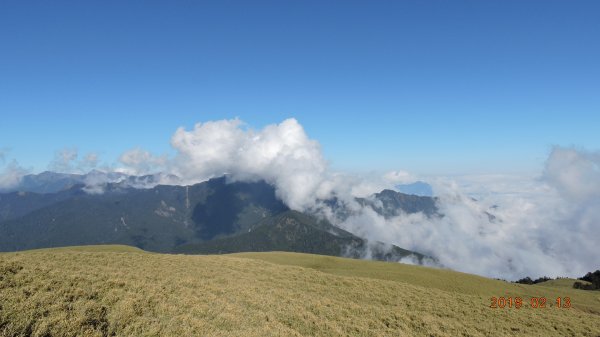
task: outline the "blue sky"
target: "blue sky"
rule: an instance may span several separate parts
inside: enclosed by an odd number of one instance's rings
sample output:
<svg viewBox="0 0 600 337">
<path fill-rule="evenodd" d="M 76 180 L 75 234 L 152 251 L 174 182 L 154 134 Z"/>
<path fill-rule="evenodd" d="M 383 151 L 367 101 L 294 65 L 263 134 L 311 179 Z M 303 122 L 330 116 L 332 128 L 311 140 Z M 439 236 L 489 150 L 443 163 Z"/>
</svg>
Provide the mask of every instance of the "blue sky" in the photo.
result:
<svg viewBox="0 0 600 337">
<path fill-rule="evenodd" d="M 0 6 L 0 148 L 11 149 L 6 156 L 35 171 L 46 169 L 56 150 L 76 147 L 81 153 L 96 152 L 108 163 L 130 148 L 141 147 L 158 154 L 170 153 L 169 139 L 179 125 L 190 129 L 197 122 L 238 117 L 256 129 L 295 116 L 310 136 L 321 143 L 325 156 L 334 168 L 353 171 L 402 169 L 424 174 L 445 174 L 535 171 L 541 167 L 553 145 L 572 146 L 600 150 L 600 1 L 253 1 L 71 1 L 1 1 Z"/>
</svg>

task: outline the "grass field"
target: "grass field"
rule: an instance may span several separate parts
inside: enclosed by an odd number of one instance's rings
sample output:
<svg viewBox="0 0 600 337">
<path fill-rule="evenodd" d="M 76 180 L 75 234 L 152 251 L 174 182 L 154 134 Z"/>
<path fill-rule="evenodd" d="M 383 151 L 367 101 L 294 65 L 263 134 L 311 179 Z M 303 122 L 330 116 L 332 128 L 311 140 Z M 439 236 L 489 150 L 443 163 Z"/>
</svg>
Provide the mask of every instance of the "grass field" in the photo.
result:
<svg viewBox="0 0 600 337">
<path fill-rule="evenodd" d="M 450 271 L 390 263 L 364 261 L 295 253 L 249 253 L 215 256 L 199 256 L 152 254 L 126 246 L 92 246 L 41 250 L 0 254 L 0 336 L 391 336 L 600 336 L 600 292 L 569 289 L 567 280 L 535 285 L 518 285 Z M 490 308 L 490 297 L 522 297 L 524 303 L 522 308 Z M 549 307 L 557 297 L 570 297 L 572 308 Z M 530 297 L 548 298 L 547 308 L 530 308 Z"/>
<path fill-rule="evenodd" d="M 590 282 L 574 279 L 567 278 L 563 278 L 563 279 L 550 280 L 536 284 L 539 286 L 549 287 L 564 288 L 572 289 L 575 282 L 579 282 L 586 285 L 592 284 Z"/>
</svg>

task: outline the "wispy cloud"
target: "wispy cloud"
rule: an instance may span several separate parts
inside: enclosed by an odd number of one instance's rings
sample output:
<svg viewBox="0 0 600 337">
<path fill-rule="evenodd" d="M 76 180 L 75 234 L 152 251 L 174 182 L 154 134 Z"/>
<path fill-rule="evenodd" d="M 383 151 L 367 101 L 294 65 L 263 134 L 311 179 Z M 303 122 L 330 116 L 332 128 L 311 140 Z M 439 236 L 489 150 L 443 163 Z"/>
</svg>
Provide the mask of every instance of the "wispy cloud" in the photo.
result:
<svg viewBox="0 0 600 337">
<path fill-rule="evenodd" d="M 97 168 L 100 161 L 98 154 L 93 152 L 88 153 L 80 157 L 78 149 L 73 147 L 74 148 L 65 148 L 55 152 L 53 159 L 48 166 L 48 169 L 55 172 L 81 174 L 86 173 L 91 170 Z"/>
<path fill-rule="evenodd" d="M 119 162 L 121 165 L 119 171 L 132 175 L 145 175 L 160 172 L 165 170 L 168 159 L 166 155 L 160 156 L 156 156 L 149 152 L 140 148 L 135 148 L 123 153 L 119 158 Z"/>
<path fill-rule="evenodd" d="M 52 162 L 48 165 L 48 169 L 52 171 L 64 173 L 71 173 L 75 169 L 74 164 L 78 157 L 78 150 L 75 148 L 66 148 L 55 152 Z"/>
<path fill-rule="evenodd" d="M 7 165 L 3 169 L 0 173 L 0 190 L 7 190 L 12 188 L 16 186 L 20 183 L 22 179 L 28 172 L 27 170 L 20 166 L 16 160 L 13 160 Z"/>
</svg>

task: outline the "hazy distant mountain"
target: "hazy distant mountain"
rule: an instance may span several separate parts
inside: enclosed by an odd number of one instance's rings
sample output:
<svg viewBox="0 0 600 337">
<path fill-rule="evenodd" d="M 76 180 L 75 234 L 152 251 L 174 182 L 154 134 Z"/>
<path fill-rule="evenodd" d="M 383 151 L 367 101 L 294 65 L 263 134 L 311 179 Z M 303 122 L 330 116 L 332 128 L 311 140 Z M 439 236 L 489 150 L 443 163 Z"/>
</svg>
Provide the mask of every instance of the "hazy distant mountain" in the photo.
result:
<svg viewBox="0 0 600 337">
<path fill-rule="evenodd" d="M 387 218 L 400 215 L 402 212 L 410 214 L 421 212 L 428 216 L 436 214 L 438 210 L 434 198 L 405 194 L 386 189 L 379 193 L 374 194 L 372 198 L 359 198 L 357 199 L 361 204 L 370 206 L 380 214 Z"/>
<path fill-rule="evenodd" d="M 166 177 L 119 177 L 119 182 L 90 185 L 77 184 L 79 177 L 58 174 L 53 175 L 48 172 L 26 180 L 30 185 L 42 190 L 60 190 L 53 193 L 15 192 L 0 194 L 0 251 L 10 251 L 36 248 L 92 244 L 128 244 L 152 251 L 168 252 L 211 253 L 280 250 L 358 257 L 367 256 L 378 259 L 397 260 L 409 254 L 420 255 L 394 246 L 381 243 L 370 243 L 327 222 L 308 215 L 292 211 L 275 196 L 274 187 L 264 182 L 227 182 L 225 176 L 190 186 L 160 185 L 150 188 L 133 188 L 137 184 L 144 187 Z M 434 199 L 406 195 L 392 191 L 383 191 L 368 199 L 357 199 L 361 203 L 372 207 L 384 215 L 396 214 L 401 211 L 408 212 L 424 211 L 427 215 L 435 212 Z M 97 178 L 96 182 L 105 179 L 101 172 L 91 172 L 85 178 Z"/>
<path fill-rule="evenodd" d="M 379 193 L 376 193 L 366 198 L 355 198 L 354 200 L 363 206 L 369 207 L 379 214 L 387 218 L 398 216 L 404 213 L 409 214 L 423 212 L 427 217 L 436 216 L 441 216 L 436 205 L 436 198 L 413 195 L 406 194 L 386 189 Z M 336 197 L 335 197 L 330 199 L 321 201 L 329 208 L 330 208 L 337 218 L 343 221 L 355 214 L 354 210 Z"/>
<path fill-rule="evenodd" d="M 407 184 L 400 184 L 395 186 L 398 191 L 405 194 L 415 195 L 418 196 L 433 197 L 433 191 L 432 186 L 422 181 L 418 181 L 413 183 Z"/>
<path fill-rule="evenodd" d="M 108 184 L 119 184 L 123 187 L 146 188 L 150 188 L 160 184 L 175 184 L 179 182 L 179 178 L 173 175 L 159 173 L 141 176 L 133 176 L 118 172 L 106 172 L 97 170 L 93 170 L 85 174 L 79 174 L 59 173 L 47 171 L 37 174 L 33 174 L 25 175 L 17 185 L 8 189 L 0 190 L 0 193 L 20 192 L 49 193 L 55 193 L 67 190 L 78 185 L 85 185 L 88 192 L 101 192 L 102 187 Z"/>
<path fill-rule="evenodd" d="M 21 180 L 19 184 L 9 189 L 2 191 L 3 192 L 24 192 L 47 193 L 53 193 L 69 189 L 76 185 L 85 183 L 83 175 L 77 174 L 58 173 L 54 172 L 46 171 L 39 174 L 35 174 L 25 175 Z"/>
</svg>

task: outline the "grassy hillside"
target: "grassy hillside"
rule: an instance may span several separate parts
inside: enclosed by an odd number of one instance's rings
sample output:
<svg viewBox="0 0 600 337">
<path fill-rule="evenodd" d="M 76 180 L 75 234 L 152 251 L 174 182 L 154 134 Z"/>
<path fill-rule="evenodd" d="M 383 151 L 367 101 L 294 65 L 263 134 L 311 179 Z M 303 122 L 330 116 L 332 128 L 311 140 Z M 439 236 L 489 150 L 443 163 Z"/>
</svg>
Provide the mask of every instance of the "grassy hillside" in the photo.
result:
<svg viewBox="0 0 600 337">
<path fill-rule="evenodd" d="M 564 279 L 560 279 L 550 280 L 536 284 L 537 286 L 546 287 L 562 288 L 573 289 L 573 286 L 575 282 L 579 282 L 586 285 L 592 284 L 589 282 L 575 279 L 567 278 L 562 278 Z"/>
<path fill-rule="evenodd" d="M 354 336 L 493 336 L 510 335 L 545 336 L 600 336 L 600 293 L 555 287 L 517 285 L 449 271 L 390 263 L 361 261 L 324 256 L 289 253 L 250 253 L 214 256 L 197 256 L 152 254 L 122 246 L 99 247 L 92 246 L 0 254 L 0 336 Z M 547 308 L 537 309 L 530 308 L 528 299 L 533 296 L 560 297 L 569 296 L 573 305 L 570 309 Z M 521 309 L 490 309 L 490 296 L 518 296 L 527 301 Z"/>
<path fill-rule="evenodd" d="M 549 306 L 558 297 L 570 297 L 573 307 L 579 310 L 598 315 L 600 320 L 600 292 L 592 292 L 572 289 L 574 279 L 567 279 L 553 280 L 533 285 L 516 284 L 443 269 L 436 269 L 420 266 L 330 257 L 308 254 L 278 252 L 276 253 L 246 253 L 232 254 L 232 256 L 251 258 L 282 265 L 290 265 L 313 269 L 330 274 L 344 276 L 363 277 L 381 280 L 394 281 L 452 293 L 459 293 L 469 295 L 504 297 L 520 297 L 528 300 L 532 297 L 546 297 Z"/>
</svg>

